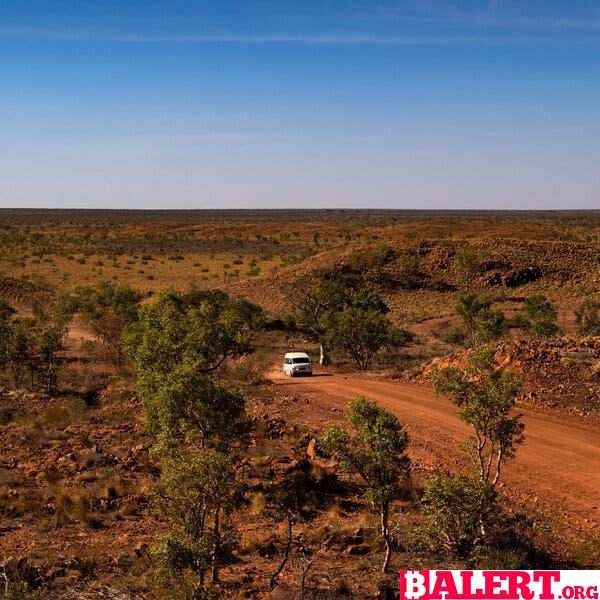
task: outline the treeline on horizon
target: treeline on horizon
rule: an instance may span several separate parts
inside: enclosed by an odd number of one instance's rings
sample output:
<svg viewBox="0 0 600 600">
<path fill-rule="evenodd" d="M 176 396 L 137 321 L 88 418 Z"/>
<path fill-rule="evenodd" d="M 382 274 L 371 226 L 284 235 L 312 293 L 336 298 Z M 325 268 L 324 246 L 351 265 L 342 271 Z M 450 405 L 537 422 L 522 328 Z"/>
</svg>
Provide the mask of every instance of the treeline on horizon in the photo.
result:
<svg viewBox="0 0 600 600">
<path fill-rule="evenodd" d="M 180 221 L 204 223 L 211 222 L 276 221 L 280 220 L 304 222 L 309 221 L 320 221 L 369 225 L 398 224 L 439 219 L 447 219 L 460 222 L 477 220 L 514 221 L 543 224 L 561 222 L 575 224 L 598 225 L 600 221 L 600 210 L 593 209 L 559 210 L 515 210 L 383 209 L 333 208 L 315 209 L 311 208 L 285 209 L 258 208 L 254 209 L 123 209 L 49 208 L 0 208 L 0 226 L 36 225 L 53 224 L 76 225 L 80 224 L 115 225 L 140 222 Z"/>
</svg>

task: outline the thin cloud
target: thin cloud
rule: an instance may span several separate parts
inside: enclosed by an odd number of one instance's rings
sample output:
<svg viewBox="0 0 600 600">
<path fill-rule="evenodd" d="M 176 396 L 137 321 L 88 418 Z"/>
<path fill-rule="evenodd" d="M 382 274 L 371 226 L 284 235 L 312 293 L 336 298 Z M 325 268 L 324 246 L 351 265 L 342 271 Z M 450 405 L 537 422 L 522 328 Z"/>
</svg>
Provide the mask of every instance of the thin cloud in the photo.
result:
<svg viewBox="0 0 600 600">
<path fill-rule="evenodd" d="M 534 31 L 558 31 L 562 33 L 583 30 L 593 31 L 600 30 L 600 11 L 594 11 L 587 14 L 580 13 L 558 14 L 527 14 L 504 8 L 502 0 L 490 0 L 488 10 L 484 10 L 477 13 L 461 11 L 454 6 L 434 3 L 412 5 L 412 9 L 407 11 L 399 8 L 390 8 L 376 15 L 379 20 L 392 20 L 398 22 L 473 28 L 526 29 Z M 369 18 L 364 13 L 362 18 Z"/>
<path fill-rule="evenodd" d="M 440 35 L 417 35 L 337 34 L 305 35 L 271 34 L 267 35 L 225 34 L 192 34 L 150 35 L 146 34 L 56 30 L 15 27 L 0 27 L 0 39 L 15 40 L 61 42 L 143 44 L 188 44 L 192 45 L 215 44 L 269 44 L 292 45 L 377 45 L 388 46 L 483 45 L 525 44 L 541 42 L 548 43 L 575 42 L 581 44 L 600 42 L 599 38 L 568 38 L 543 36 Z"/>
<path fill-rule="evenodd" d="M 443 17 L 424 16 L 398 17 L 398 20 L 403 20 L 433 24 L 442 24 L 471 27 L 532 29 L 543 30 L 559 30 L 563 32 L 569 30 L 587 30 L 591 31 L 600 30 L 600 20 L 592 19 L 546 18 L 526 17 L 491 15 L 482 15 L 473 17 L 465 16 Z"/>
</svg>

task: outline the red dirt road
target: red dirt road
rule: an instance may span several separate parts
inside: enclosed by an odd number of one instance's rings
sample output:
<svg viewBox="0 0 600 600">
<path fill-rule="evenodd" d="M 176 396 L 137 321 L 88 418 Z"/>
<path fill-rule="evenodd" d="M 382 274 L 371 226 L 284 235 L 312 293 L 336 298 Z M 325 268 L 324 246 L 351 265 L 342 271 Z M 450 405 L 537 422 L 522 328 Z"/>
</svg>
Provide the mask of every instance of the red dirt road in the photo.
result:
<svg viewBox="0 0 600 600">
<path fill-rule="evenodd" d="M 527 505 L 564 524 L 564 530 L 600 530 L 600 428 L 596 422 L 588 424 L 558 413 L 539 411 L 529 407 L 519 407 L 524 416 L 526 439 L 515 460 L 507 464 L 503 480 L 510 484 L 511 494 L 521 505 Z M 305 395 L 324 409 L 339 408 L 344 409 L 350 399 L 363 395 L 395 413 L 403 422 L 411 437 L 411 455 L 418 461 L 430 466 L 453 469 L 464 461 L 459 445 L 469 430 L 458 418 L 456 408 L 447 400 L 436 396 L 430 388 L 404 383 L 377 381 L 350 375 L 317 373 L 313 378 L 291 378 L 277 377 L 274 381 L 277 385 L 289 387 L 293 393 Z"/>
</svg>

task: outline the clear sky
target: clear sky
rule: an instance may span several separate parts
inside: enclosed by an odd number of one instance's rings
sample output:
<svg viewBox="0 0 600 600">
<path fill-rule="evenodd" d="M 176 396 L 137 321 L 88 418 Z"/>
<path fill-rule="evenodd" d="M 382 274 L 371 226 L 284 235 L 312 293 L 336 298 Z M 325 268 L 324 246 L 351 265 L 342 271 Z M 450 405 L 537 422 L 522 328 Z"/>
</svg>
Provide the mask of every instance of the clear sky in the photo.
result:
<svg viewBox="0 0 600 600">
<path fill-rule="evenodd" d="M 250 208 L 255 207 L 505 208 L 600 208 L 600 2 L 596 0 L 368 0 L 235 1 L 145 0 L 1 0 L 0 5 L 0 207 Z"/>
</svg>

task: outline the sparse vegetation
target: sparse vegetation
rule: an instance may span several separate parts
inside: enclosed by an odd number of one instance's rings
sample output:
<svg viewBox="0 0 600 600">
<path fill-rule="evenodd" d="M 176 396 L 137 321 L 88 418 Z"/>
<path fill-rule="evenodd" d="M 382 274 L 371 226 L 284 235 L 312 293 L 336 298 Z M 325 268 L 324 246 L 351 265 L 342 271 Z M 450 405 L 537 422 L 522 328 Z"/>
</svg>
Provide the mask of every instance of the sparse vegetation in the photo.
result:
<svg viewBox="0 0 600 600">
<path fill-rule="evenodd" d="M 557 317 L 557 311 L 555 306 L 542 294 L 532 296 L 528 297 L 524 303 L 522 313 L 518 315 L 515 321 L 516 326 L 522 327 L 526 331 L 533 337 L 539 339 L 555 335 L 560 331 L 556 321 Z"/>
<path fill-rule="evenodd" d="M 456 297 L 455 310 L 462 320 L 464 328 L 463 338 L 469 341 L 471 346 L 475 346 L 502 338 L 508 332 L 508 324 L 504 315 L 500 310 L 492 308 L 492 299 L 487 296 L 469 292 L 459 292 Z"/>
<path fill-rule="evenodd" d="M 498 523 L 500 516 L 496 490 L 490 483 L 473 477 L 454 475 L 436 474 L 429 480 L 423 499 L 425 514 L 428 520 L 427 534 L 433 547 L 444 551 L 453 557 L 470 558 L 476 549 L 488 543 L 493 526 Z"/>
<path fill-rule="evenodd" d="M 42 312 L 36 312 L 35 316 L 17 316 L 15 310 L 4 303 L 0 320 L 0 368 L 15 388 L 24 385 L 33 386 L 37 384 L 42 385 L 47 392 L 53 391 L 57 383 L 58 372 L 62 359 L 60 352 L 63 348 L 63 343 L 66 332 L 65 324 L 62 317 Z"/>
<path fill-rule="evenodd" d="M 484 483 L 494 485 L 498 483 L 504 463 L 514 457 L 517 449 L 524 441 L 521 415 L 513 414 L 517 399 L 522 390 L 522 379 L 516 374 L 495 364 L 493 348 L 485 347 L 475 353 L 470 359 L 466 369 L 451 367 L 435 371 L 433 375 L 434 386 L 437 393 L 447 395 L 460 410 L 459 417 L 472 428 L 474 435 L 468 440 L 468 448 L 480 479 Z"/>
<path fill-rule="evenodd" d="M 339 427 L 332 427 L 324 433 L 320 442 L 324 449 L 339 456 L 344 469 L 352 474 L 358 474 L 366 485 L 365 496 L 379 516 L 380 522 L 380 531 L 385 544 L 385 556 L 382 568 L 383 573 L 387 571 L 394 544 L 389 522 L 393 503 L 400 498 L 406 489 L 405 485 L 410 475 L 410 460 L 405 453 L 408 443 L 408 437 L 397 417 L 364 398 L 358 398 L 349 404 L 347 418 L 354 431 L 350 432 Z"/>
<path fill-rule="evenodd" d="M 295 321 L 301 331 L 313 341 L 319 343 L 320 351 L 320 364 L 328 364 L 330 351 L 350 356 L 360 370 L 367 370 L 377 352 L 384 346 L 399 346 L 406 345 L 414 338 L 409 332 L 393 326 L 386 316 L 388 309 L 382 298 L 372 289 L 366 286 L 352 276 L 343 274 L 334 274 L 328 279 L 323 280 L 315 287 L 305 280 L 296 281 L 293 288 L 299 310 Z"/>
<path fill-rule="evenodd" d="M 414 336 L 410 332 L 393 326 L 385 315 L 388 309 L 376 295 L 369 293 L 358 293 L 350 305 L 342 310 L 332 313 L 327 322 L 327 332 L 324 337 L 327 345 L 335 352 L 342 355 L 349 355 L 359 370 L 365 371 L 369 368 L 377 352 L 384 347 L 398 347 L 408 345 Z"/>
<path fill-rule="evenodd" d="M 156 493 L 156 504 L 162 514 L 171 518 L 173 526 L 169 532 L 163 535 L 151 550 L 161 580 L 167 582 L 179 579 L 182 572 L 191 571 L 198 578 L 192 597 L 206 592 L 205 585 L 206 573 L 210 572 L 211 583 L 218 583 L 220 566 L 226 561 L 231 552 L 235 537 L 231 516 L 236 504 L 236 484 L 232 462 L 224 453 L 208 448 L 200 450 L 191 449 L 177 453 L 176 458 L 168 458 L 163 463 L 160 483 Z"/>
<path fill-rule="evenodd" d="M 473 568 L 595 568 L 596 514 L 588 488 L 594 450 L 582 450 L 575 461 L 564 440 L 595 439 L 600 393 L 597 288 L 599 221 L 595 215 L 520 214 L 496 216 L 389 212 L 181 213 L 64 212 L 0 212 L 0 473 L 0 594 L 10 598 L 129 597 L 215 598 L 264 597 L 349 598 L 392 597 L 396 578 L 374 575 L 383 565 L 391 574 L 406 566 Z M 320 343 L 327 366 L 310 379 L 280 379 L 282 353 L 298 349 L 316 357 Z M 453 444 L 463 431 L 448 398 L 472 434 L 465 443 L 468 456 Z M 534 426 L 525 446 L 522 410 Z M 345 417 L 341 409 L 357 392 L 368 395 L 352 403 Z M 426 381 L 432 373 L 441 396 L 436 399 Z"/>
</svg>

